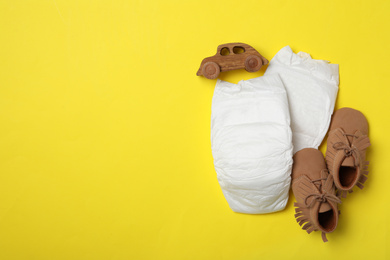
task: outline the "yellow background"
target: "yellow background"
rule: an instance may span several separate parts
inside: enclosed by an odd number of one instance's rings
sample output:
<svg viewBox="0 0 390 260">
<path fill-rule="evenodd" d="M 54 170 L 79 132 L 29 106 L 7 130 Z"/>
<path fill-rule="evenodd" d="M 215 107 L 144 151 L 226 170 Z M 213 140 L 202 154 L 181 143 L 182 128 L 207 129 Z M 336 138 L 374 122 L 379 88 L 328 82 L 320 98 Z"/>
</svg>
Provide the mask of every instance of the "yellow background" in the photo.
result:
<svg viewBox="0 0 390 260">
<path fill-rule="evenodd" d="M 390 143 L 390 69 L 390 1 L 182 1 L 130 1 L 42 0 L 38 1 L 4 0 L 0 2 L 0 259 L 286 259 L 389 259 L 390 179 L 389 155 Z M 216 81 L 195 76 L 202 59 L 215 54 L 217 45 L 234 41 L 249 43 L 270 60 L 283 46 L 290 45 L 295 52 L 305 51 L 317 59 L 324 59 L 340 64 L 340 89 L 336 107 L 349 106 L 360 110 L 368 117 L 372 146 L 367 155 L 371 162 L 369 179 L 364 190 L 357 190 L 342 203 L 339 226 L 336 231 L 328 235 L 329 243 L 323 243 L 318 232 L 307 235 L 295 222 L 292 196 L 284 212 L 263 215 L 233 214 L 224 198 L 216 179 L 210 145 L 210 116 L 213 91 Z M 264 69 L 252 74 L 242 70 L 221 74 L 219 78 L 232 82 L 262 76 Z"/>
</svg>

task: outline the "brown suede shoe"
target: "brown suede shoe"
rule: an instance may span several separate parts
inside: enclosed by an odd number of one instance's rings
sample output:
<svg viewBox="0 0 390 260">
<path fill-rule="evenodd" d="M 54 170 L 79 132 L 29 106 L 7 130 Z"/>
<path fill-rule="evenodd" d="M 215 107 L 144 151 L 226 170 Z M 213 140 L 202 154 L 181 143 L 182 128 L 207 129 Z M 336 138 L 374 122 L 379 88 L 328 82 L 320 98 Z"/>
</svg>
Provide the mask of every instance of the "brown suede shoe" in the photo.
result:
<svg viewBox="0 0 390 260">
<path fill-rule="evenodd" d="M 347 192 L 351 193 L 352 189 L 355 185 L 362 189 L 364 187 L 363 184 L 367 179 L 368 171 L 367 171 L 369 162 L 365 161 L 366 157 L 366 150 L 370 145 L 370 141 L 368 137 L 368 123 L 364 115 L 359 111 L 349 108 L 341 108 L 334 113 L 330 127 L 327 143 L 326 160 L 329 172 L 333 177 L 335 185 L 338 190 L 338 196 L 346 197 Z"/>
<path fill-rule="evenodd" d="M 294 203 L 296 213 L 295 217 L 300 226 L 310 234 L 313 231 L 322 231 L 322 240 L 327 243 L 326 233 L 332 232 L 337 228 L 339 213 L 337 204 L 342 202 L 335 194 L 335 188 L 332 176 L 328 173 L 323 155 L 319 150 L 311 148 L 306 148 L 297 152 L 293 158 L 294 161 L 292 173 L 292 190 L 298 203 Z"/>
</svg>

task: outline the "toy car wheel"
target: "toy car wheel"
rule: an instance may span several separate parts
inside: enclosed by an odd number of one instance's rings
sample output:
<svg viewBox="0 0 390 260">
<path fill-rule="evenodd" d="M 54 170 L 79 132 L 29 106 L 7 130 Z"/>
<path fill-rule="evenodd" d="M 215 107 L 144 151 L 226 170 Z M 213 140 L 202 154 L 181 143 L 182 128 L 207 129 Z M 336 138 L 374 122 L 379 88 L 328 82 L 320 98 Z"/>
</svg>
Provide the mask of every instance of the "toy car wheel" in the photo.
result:
<svg viewBox="0 0 390 260">
<path fill-rule="evenodd" d="M 255 72 L 259 70 L 262 66 L 263 64 L 261 58 L 255 55 L 251 55 L 247 57 L 245 61 L 245 69 L 249 72 Z"/>
<path fill-rule="evenodd" d="M 214 62 L 207 62 L 203 65 L 202 72 L 202 73 L 205 77 L 209 79 L 213 79 L 217 78 L 220 72 L 220 68 L 218 64 Z"/>
</svg>

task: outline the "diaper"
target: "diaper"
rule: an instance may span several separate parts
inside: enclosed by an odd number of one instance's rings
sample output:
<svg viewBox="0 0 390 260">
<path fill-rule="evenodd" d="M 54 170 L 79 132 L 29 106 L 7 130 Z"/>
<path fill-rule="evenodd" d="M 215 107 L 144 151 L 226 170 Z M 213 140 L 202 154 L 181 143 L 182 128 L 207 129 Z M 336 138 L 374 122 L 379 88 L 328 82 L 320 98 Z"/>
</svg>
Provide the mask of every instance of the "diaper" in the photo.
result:
<svg viewBox="0 0 390 260">
<path fill-rule="evenodd" d="M 219 80 L 216 85 L 212 102 L 211 129 L 211 141 L 213 158 L 218 180 L 223 193 L 232 210 L 236 212 L 253 214 L 274 212 L 284 209 L 288 199 L 290 183 L 290 177 L 292 166 L 292 133 L 290 127 L 290 116 L 286 92 L 280 77 L 276 74 L 239 82 L 235 84 Z"/>
<path fill-rule="evenodd" d="M 301 52 L 294 54 L 290 47 L 286 46 L 279 51 L 271 61 L 265 73 L 268 76 L 278 74 L 281 78 L 287 92 L 291 119 L 291 127 L 293 134 L 293 139 L 294 153 L 304 148 L 318 148 L 322 141 L 328 129 L 334 108 L 338 90 L 339 80 L 339 66 L 323 60 L 313 60 L 308 53 Z"/>
</svg>

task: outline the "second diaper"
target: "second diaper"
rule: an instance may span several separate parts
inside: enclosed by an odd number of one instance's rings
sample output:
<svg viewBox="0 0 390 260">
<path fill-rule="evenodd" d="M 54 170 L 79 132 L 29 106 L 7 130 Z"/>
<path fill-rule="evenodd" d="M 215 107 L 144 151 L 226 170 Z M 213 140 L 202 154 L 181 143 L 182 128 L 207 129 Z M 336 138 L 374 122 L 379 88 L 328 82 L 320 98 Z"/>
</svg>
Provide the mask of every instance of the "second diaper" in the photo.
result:
<svg viewBox="0 0 390 260">
<path fill-rule="evenodd" d="M 290 127 L 290 117 L 286 92 L 279 75 L 269 75 L 233 84 L 228 82 L 218 80 L 215 89 L 212 104 L 211 129 L 211 140 L 213 157 L 218 180 L 224 195 L 233 211 L 253 214 L 274 212 L 284 209 L 287 203 L 290 184 L 290 178 L 292 163 L 292 133 Z"/>
<path fill-rule="evenodd" d="M 339 80 L 339 68 L 337 64 L 329 64 L 329 62 L 322 60 L 315 60 L 311 58 L 309 54 L 302 52 L 295 54 L 288 45 L 279 51 L 271 61 L 264 75 L 274 75 L 276 74 L 280 76 L 286 89 L 288 98 L 291 120 L 291 127 L 293 134 L 294 153 L 304 148 L 318 148 L 322 141 L 327 131 L 334 108 L 338 90 Z"/>
</svg>

